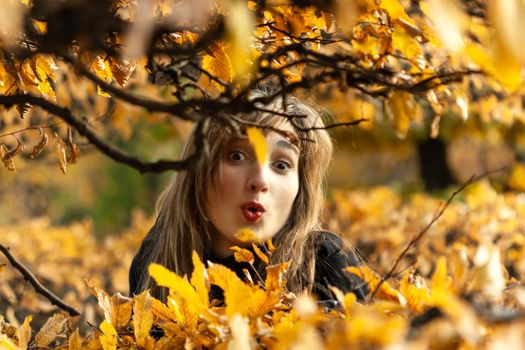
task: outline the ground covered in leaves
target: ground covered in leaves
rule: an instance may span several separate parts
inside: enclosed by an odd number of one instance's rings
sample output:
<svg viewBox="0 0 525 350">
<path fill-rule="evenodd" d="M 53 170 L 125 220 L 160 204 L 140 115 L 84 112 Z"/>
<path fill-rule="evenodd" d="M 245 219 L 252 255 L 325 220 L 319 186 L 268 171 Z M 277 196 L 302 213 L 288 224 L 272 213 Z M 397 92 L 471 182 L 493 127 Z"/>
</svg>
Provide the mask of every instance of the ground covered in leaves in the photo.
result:
<svg viewBox="0 0 525 350">
<path fill-rule="evenodd" d="M 110 237 L 101 242 L 94 239 L 88 224 L 76 224 L 69 227 L 52 227 L 43 218 L 20 226 L 0 228 L 0 241 L 50 289 L 80 312 L 81 316 L 71 319 L 36 293 L 33 289 L 7 261 L 0 276 L 0 348 L 15 349 L 22 348 L 102 349 L 131 348 L 158 349 L 164 348 L 299 349 L 345 348 L 360 349 L 504 349 L 525 347 L 525 289 L 520 282 L 525 273 L 525 193 L 497 193 L 485 180 L 472 185 L 456 197 L 435 223 L 425 230 L 447 200 L 416 193 L 403 199 L 389 189 L 382 187 L 359 191 L 335 191 L 327 203 L 326 218 L 328 228 L 345 236 L 362 252 L 367 264 L 351 271 L 364 277 L 376 292 L 363 302 L 357 302 L 352 294 L 333 293 L 341 305 L 330 309 L 318 305 L 311 296 L 286 294 L 281 276 L 287 265 L 269 266 L 264 287 L 243 282 L 232 272 L 219 264 L 205 266 L 195 255 L 195 271 L 187 278 L 178 277 L 160 266 L 152 265 L 149 271 L 159 284 L 170 288 L 170 296 L 165 304 L 144 293 L 131 299 L 127 298 L 127 272 L 131 259 L 151 221 L 138 216 L 131 227 L 119 237 Z M 225 306 L 218 306 L 207 298 L 211 283 L 225 289 Z M 423 232 L 423 237 L 401 258 L 395 271 L 390 270 L 411 239 Z M 250 260 L 250 256 L 238 249 L 238 258 Z M 390 272 L 392 277 L 385 281 L 380 280 Z"/>
</svg>

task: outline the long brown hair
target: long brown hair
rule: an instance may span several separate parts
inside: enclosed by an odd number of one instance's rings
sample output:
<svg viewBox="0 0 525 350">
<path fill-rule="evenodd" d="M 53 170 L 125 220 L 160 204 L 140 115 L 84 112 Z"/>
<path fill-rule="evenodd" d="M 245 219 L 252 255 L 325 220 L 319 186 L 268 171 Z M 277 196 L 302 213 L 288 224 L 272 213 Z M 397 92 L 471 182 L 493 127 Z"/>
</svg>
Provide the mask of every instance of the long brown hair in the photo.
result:
<svg viewBox="0 0 525 350">
<path fill-rule="evenodd" d="M 287 120 L 293 125 L 299 140 L 300 155 L 299 160 L 299 189 L 288 219 L 273 239 L 277 248 L 270 258 L 272 264 L 288 261 L 290 265 L 285 277 L 288 289 L 293 292 L 312 289 L 315 269 L 315 235 L 321 228 L 320 221 L 323 203 L 323 182 L 332 155 L 333 147 L 329 134 L 323 129 L 322 113 L 312 104 L 304 102 L 293 96 L 287 96 L 286 101 L 286 109 L 283 109 L 283 100 L 278 98 L 263 107 L 266 112 L 257 112 L 239 116 L 241 120 L 278 128 L 278 126 Z M 148 263 L 155 262 L 161 264 L 180 275 L 189 275 L 193 269 L 191 255 L 194 250 L 202 258 L 211 252 L 211 237 L 214 229 L 205 212 L 208 189 L 213 187 L 218 178 L 221 149 L 233 135 L 228 128 L 221 126 L 219 121 L 211 120 L 206 137 L 209 145 L 209 159 L 194 169 L 176 173 L 156 204 L 157 222 L 146 238 L 154 240 L 153 253 L 146 258 Z M 140 290 L 149 289 L 154 296 L 163 300 L 166 296 L 166 290 L 159 288 L 148 274 L 146 268 L 139 280 Z M 189 138 L 183 152 L 183 157 L 191 155 L 195 149 L 193 136 Z M 263 91 L 258 91 L 252 96 L 257 97 L 266 95 Z"/>
</svg>

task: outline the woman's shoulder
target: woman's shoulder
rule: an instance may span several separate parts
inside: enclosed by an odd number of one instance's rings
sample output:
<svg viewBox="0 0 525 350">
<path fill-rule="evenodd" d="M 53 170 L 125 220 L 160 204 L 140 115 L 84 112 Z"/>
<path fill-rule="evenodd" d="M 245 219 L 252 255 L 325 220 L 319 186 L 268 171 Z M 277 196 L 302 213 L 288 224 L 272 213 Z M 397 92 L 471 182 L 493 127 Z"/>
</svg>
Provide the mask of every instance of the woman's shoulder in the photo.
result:
<svg viewBox="0 0 525 350">
<path fill-rule="evenodd" d="M 326 286 L 330 285 L 338 288 L 345 292 L 353 291 L 362 300 L 367 293 L 366 284 L 354 275 L 345 272 L 345 268 L 352 266 L 357 266 L 361 264 L 360 260 L 353 249 L 344 242 L 343 238 L 334 233 L 327 231 L 318 231 L 315 239 L 316 245 L 316 277 L 317 293 L 321 292 L 321 298 L 326 298 L 328 293 L 322 293 L 324 288 L 318 288 L 322 285 Z"/>
</svg>

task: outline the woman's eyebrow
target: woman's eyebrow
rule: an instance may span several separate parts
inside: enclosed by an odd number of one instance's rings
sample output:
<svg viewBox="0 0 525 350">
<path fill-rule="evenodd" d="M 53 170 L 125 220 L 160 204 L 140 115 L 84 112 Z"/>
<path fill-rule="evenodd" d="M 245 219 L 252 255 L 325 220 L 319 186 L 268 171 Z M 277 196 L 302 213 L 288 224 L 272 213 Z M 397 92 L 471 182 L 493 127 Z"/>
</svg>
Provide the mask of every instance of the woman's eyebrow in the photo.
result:
<svg viewBox="0 0 525 350">
<path fill-rule="evenodd" d="M 277 142 L 277 146 L 293 150 L 295 153 L 300 154 L 298 147 L 297 147 L 291 143 L 285 140 L 280 140 Z"/>
</svg>

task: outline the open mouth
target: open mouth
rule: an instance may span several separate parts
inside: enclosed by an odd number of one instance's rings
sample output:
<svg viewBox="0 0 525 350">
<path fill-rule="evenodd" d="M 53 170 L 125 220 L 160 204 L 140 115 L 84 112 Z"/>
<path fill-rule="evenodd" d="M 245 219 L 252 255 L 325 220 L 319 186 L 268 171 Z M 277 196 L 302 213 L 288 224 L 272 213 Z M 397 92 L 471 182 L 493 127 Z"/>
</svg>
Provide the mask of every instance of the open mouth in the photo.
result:
<svg viewBox="0 0 525 350">
<path fill-rule="evenodd" d="M 259 220 L 262 216 L 265 211 L 264 207 L 259 203 L 255 202 L 248 202 L 241 205 L 241 209 L 243 213 L 244 218 L 249 222 L 255 222 Z"/>
</svg>

